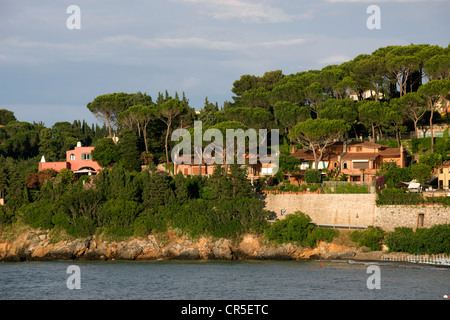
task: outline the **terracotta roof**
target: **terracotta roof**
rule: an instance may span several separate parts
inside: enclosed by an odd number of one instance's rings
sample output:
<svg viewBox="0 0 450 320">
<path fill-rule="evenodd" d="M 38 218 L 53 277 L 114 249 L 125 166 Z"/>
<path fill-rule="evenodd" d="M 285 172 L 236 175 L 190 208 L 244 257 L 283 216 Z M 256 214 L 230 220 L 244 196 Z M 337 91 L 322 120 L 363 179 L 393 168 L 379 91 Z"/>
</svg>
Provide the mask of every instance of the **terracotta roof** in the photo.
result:
<svg viewBox="0 0 450 320">
<path fill-rule="evenodd" d="M 340 159 L 345 160 L 373 160 L 377 158 L 377 157 L 381 155 L 378 153 L 347 153 Z"/>
<path fill-rule="evenodd" d="M 362 141 L 364 142 L 353 142 L 348 144 L 349 147 L 354 146 L 360 146 L 368 148 L 390 148 L 387 146 L 376 143 L 367 141 Z"/>
<path fill-rule="evenodd" d="M 291 155 L 301 160 L 306 161 L 314 161 L 314 155 L 312 151 L 313 150 L 305 149 L 298 149 L 300 150 L 296 150 L 293 154 L 292 152 Z M 338 160 L 338 156 L 340 152 L 334 152 L 326 150 L 323 154 L 322 159 L 322 161 L 336 161 Z"/>
<path fill-rule="evenodd" d="M 385 150 L 381 151 L 381 155 L 385 156 L 389 155 L 400 156 L 401 152 L 401 149 L 399 148 L 388 148 Z"/>
</svg>

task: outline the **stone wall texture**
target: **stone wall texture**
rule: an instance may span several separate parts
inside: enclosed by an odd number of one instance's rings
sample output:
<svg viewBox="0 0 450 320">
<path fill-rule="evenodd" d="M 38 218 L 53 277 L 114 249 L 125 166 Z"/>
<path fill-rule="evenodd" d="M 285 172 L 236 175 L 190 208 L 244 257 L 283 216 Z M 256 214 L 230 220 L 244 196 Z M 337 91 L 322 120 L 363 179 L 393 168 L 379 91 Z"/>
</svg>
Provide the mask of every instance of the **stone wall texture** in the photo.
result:
<svg viewBox="0 0 450 320">
<path fill-rule="evenodd" d="M 276 215 L 277 219 L 283 219 L 289 214 L 300 211 L 310 216 L 313 223 L 322 224 L 330 224 L 348 226 L 378 226 L 382 228 L 386 231 L 392 231 L 396 227 L 410 227 L 414 228 L 422 226 L 428 228 L 434 225 L 439 224 L 450 223 L 450 208 L 439 205 L 395 206 L 377 206 L 375 201 L 376 199 L 376 194 L 265 194 L 267 195 L 260 195 L 265 204 L 265 209 Z M 285 215 L 282 215 L 282 210 L 285 210 Z"/>
</svg>

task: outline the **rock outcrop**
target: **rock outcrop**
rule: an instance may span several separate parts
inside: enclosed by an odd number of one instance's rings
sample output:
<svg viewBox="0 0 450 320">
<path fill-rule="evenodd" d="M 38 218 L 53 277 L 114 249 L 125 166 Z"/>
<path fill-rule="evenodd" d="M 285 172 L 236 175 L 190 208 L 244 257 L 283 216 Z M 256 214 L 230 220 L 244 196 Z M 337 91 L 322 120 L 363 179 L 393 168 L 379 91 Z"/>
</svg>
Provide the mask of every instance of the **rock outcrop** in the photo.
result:
<svg viewBox="0 0 450 320">
<path fill-rule="evenodd" d="M 234 242 L 229 239 L 217 239 L 207 238 L 191 239 L 185 236 L 179 236 L 172 232 L 162 235 L 151 235 L 145 238 L 132 238 L 126 241 L 106 241 L 94 236 L 78 239 L 54 241 L 47 232 L 36 230 L 27 230 L 13 240 L 0 240 L 0 261 L 18 262 L 23 261 L 76 260 L 154 260 L 159 259 L 208 260 L 236 260 L 240 259 L 259 260 L 342 259 L 352 259 L 358 254 L 350 248 L 328 243 L 321 243 L 315 248 L 306 248 L 295 246 L 291 243 L 276 246 L 267 244 L 258 236 L 250 234 L 246 235 L 239 241 Z"/>
</svg>

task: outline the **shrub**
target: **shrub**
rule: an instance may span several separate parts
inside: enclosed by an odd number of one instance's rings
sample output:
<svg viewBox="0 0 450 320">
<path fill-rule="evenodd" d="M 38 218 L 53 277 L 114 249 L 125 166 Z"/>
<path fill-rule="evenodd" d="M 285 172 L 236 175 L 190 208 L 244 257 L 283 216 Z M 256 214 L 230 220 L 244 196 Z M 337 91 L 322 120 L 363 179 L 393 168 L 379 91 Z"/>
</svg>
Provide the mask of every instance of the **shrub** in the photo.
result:
<svg viewBox="0 0 450 320">
<path fill-rule="evenodd" d="M 310 247 L 314 247 L 317 243 L 319 241 L 331 242 L 335 237 L 339 236 L 339 231 L 335 229 L 332 229 L 315 227 L 312 231 L 307 237 L 304 243 L 308 246 Z"/>
<path fill-rule="evenodd" d="M 266 231 L 265 234 L 266 238 L 270 240 L 274 240 L 280 243 L 293 242 L 297 242 L 302 243 L 307 237 L 314 227 L 314 226 L 310 224 L 311 218 L 307 215 L 298 211 L 294 214 L 288 215 L 285 219 L 274 222 Z"/>
<path fill-rule="evenodd" d="M 362 231 L 354 230 L 350 235 L 351 240 L 356 243 L 360 246 L 364 246 L 370 249 L 378 251 L 382 249 L 382 242 L 386 233 L 379 227 L 369 226 L 366 230 Z"/>
<path fill-rule="evenodd" d="M 25 223 L 34 228 L 48 230 L 53 228 L 52 217 L 53 219 L 53 210 L 51 201 L 47 199 L 43 199 L 26 205 L 22 206 L 19 211 L 22 218 Z"/>
<path fill-rule="evenodd" d="M 101 223 L 106 235 L 114 235 L 120 237 L 125 237 L 133 235 L 134 231 L 134 221 L 141 211 L 139 203 L 134 201 L 119 199 L 111 199 L 105 203 L 102 209 Z"/>
<path fill-rule="evenodd" d="M 450 224 L 444 224 L 442 225 L 436 225 L 430 228 L 426 228 L 418 229 L 414 232 L 412 228 L 400 227 L 395 228 L 394 231 L 387 234 L 385 242 L 391 252 L 404 252 L 412 254 L 427 254 L 450 253 Z"/>
<path fill-rule="evenodd" d="M 418 205 L 423 199 L 421 194 L 417 193 L 406 193 L 404 189 L 390 188 L 385 188 L 382 192 L 378 194 L 376 202 L 377 205 Z"/>
<path fill-rule="evenodd" d="M 322 171 L 313 169 L 309 169 L 305 171 L 305 179 L 306 183 L 321 183 L 321 172 Z"/>
</svg>

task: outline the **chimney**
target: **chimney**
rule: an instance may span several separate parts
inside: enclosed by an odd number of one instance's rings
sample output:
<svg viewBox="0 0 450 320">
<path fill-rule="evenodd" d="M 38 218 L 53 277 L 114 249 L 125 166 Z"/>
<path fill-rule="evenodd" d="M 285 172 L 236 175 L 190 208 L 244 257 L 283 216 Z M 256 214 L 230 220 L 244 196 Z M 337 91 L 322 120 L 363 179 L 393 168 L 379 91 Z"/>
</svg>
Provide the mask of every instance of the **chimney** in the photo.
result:
<svg viewBox="0 0 450 320">
<path fill-rule="evenodd" d="M 77 143 L 77 147 L 82 147 L 82 145 L 80 141 L 78 142 Z"/>
</svg>

